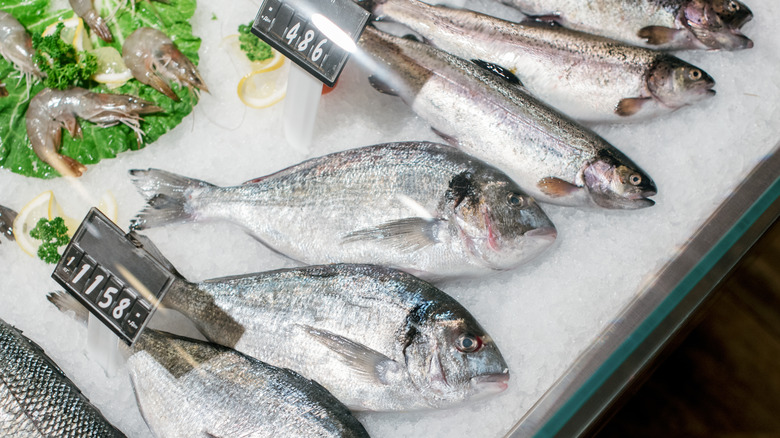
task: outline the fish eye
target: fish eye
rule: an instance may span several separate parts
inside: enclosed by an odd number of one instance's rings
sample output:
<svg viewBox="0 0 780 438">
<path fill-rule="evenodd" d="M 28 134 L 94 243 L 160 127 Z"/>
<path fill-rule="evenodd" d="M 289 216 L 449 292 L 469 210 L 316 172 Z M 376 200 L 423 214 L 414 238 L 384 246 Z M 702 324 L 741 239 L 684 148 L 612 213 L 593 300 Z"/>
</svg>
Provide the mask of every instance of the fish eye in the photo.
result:
<svg viewBox="0 0 780 438">
<path fill-rule="evenodd" d="M 688 73 L 688 75 L 689 79 L 693 80 L 697 80 L 701 79 L 702 75 L 702 72 L 698 69 L 691 69 Z"/>
<path fill-rule="evenodd" d="M 468 334 L 462 334 L 456 341 L 455 345 L 458 351 L 465 353 L 470 353 L 478 351 L 483 345 L 482 340 L 477 336 L 472 335 Z"/>
<path fill-rule="evenodd" d="M 629 181 L 632 185 L 636 186 L 640 184 L 642 181 L 642 180 L 641 176 L 637 174 L 634 174 L 629 177 Z"/>
<path fill-rule="evenodd" d="M 739 10 L 739 5 L 738 3 L 734 1 L 730 1 L 728 4 L 728 10 L 731 12 L 735 12 Z"/>
<path fill-rule="evenodd" d="M 524 205 L 524 201 L 521 195 L 520 195 L 516 193 L 509 193 L 507 200 L 508 204 L 512 206 L 521 207 Z"/>
</svg>

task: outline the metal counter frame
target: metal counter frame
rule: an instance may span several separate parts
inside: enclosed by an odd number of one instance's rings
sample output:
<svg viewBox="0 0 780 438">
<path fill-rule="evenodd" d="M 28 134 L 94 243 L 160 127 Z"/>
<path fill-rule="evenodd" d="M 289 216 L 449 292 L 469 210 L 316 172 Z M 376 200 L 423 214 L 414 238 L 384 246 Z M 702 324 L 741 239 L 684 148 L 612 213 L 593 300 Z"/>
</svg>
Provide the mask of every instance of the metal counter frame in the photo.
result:
<svg viewBox="0 0 780 438">
<path fill-rule="evenodd" d="M 780 142 L 773 152 L 758 164 L 748 176 L 719 207 L 678 253 L 597 338 L 566 372 L 507 434 L 507 438 L 532 437 L 572 437 L 582 435 L 628 387 L 707 298 L 716 286 L 760 237 L 780 217 Z"/>
</svg>

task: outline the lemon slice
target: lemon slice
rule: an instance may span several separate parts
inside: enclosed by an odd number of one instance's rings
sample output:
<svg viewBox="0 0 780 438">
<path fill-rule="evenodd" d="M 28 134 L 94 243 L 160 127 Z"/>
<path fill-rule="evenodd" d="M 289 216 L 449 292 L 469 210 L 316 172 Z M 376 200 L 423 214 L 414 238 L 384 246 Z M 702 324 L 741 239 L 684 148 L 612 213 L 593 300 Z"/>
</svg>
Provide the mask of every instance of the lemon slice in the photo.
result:
<svg viewBox="0 0 780 438">
<path fill-rule="evenodd" d="M 35 257 L 37 253 L 38 248 L 42 242 L 30 236 L 30 232 L 41 218 L 46 218 L 48 221 L 58 216 L 63 218 L 68 229 L 68 235 L 72 236 L 79 224 L 73 219 L 65 215 L 62 209 L 56 200 L 52 191 L 46 191 L 37 196 L 22 208 L 14 221 L 13 226 L 15 240 L 22 250 L 31 256 Z"/>
<path fill-rule="evenodd" d="M 274 105 L 283 99 L 286 94 L 288 72 L 288 68 L 281 68 L 288 65 L 283 58 L 282 62 L 277 62 L 265 68 L 253 72 L 243 77 L 238 84 L 237 91 L 239 97 L 244 104 L 253 108 L 265 108 Z"/>
<path fill-rule="evenodd" d="M 116 88 L 124 84 L 129 80 L 133 78 L 131 71 L 125 64 L 121 55 L 118 50 L 109 46 L 96 48 L 90 51 L 97 59 L 98 67 L 96 72 L 92 78 L 97 82 L 106 84 L 110 88 Z"/>
<path fill-rule="evenodd" d="M 87 37 L 83 21 L 80 17 L 76 16 L 60 21 L 63 23 L 64 27 L 60 35 L 61 39 L 67 43 L 73 45 L 77 51 L 90 50 L 92 47 L 89 38 Z M 57 26 L 60 22 L 55 22 L 45 28 L 45 29 L 41 36 L 49 36 L 55 33 Z"/>
</svg>

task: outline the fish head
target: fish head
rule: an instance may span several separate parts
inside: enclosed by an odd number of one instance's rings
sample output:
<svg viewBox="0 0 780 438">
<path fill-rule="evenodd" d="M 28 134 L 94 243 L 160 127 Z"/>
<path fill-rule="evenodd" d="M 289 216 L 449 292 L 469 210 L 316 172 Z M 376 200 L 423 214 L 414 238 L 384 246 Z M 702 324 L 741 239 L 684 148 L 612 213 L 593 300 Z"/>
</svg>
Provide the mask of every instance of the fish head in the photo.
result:
<svg viewBox="0 0 780 438">
<path fill-rule="evenodd" d="M 646 84 L 653 97 L 666 107 L 677 108 L 717 94 L 712 88 L 715 84 L 714 79 L 704 71 L 675 57 L 665 56 L 658 60 L 650 69 L 646 78 Z"/>
<path fill-rule="evenodd" d="M 681 25 L 689 30 L 699 43 L 706 48 L 712 50 L 724 49 L 729 50 L 739 50 L 753 47 L 753 42 L 740 32 L 740 27 L 752 18 L 752 12 L 744 5 L 735 1 L 713 0 L 691 0 L 681 9 L 679 19 Z"/>
<path fill-rule="evenodd" d="M 445 202 L 450 212 L 450 222 L 455 229 L 456 234 L 464 241 L 468 251 L 482 264 L 497 270 L 505 270 L 513 268 L 542 252 L 553 243 L 557 235 L 554 225 L 534 199 L 522 191 L 516 184 L 503 174 L 492 168 L 487 168 L 482 170 L 461 173 L 452 179 L 445 197 Z"/>
<path fill-rule="evenodd" d="M 652 206 L 656 203 L 648 198 L 657 194 L 657 189 L 653 179 L 627 157 L 616 150 L 602 150 L 597 158 L 586 166 L 583 173 L 583 178 L 590 197 L 595 204 L 601 207 L 611 209 L 638 209 Z"/>
<path fill-rule="evenodd" d="M 728 26 L 735 29 L 738 29 L 753 18 L 752 11 L 744 4 L 736 0 L 712 0 L 712 8 L 721 20 Z"/>
<path fill-rule="evenodd" d="M 507 388 L 510 375 L 507 364 L 493 340 L 469 313 L 454 300 L 450 301 L 438 301 L 434 304 L 418 307 L 406 335 L 407 344 L 404 350 L 407 367 L 413 383 L 431 406 L 437 408 L 448 407 L 467 401 L 471 401 L 502 392 Z"/>
</svg>

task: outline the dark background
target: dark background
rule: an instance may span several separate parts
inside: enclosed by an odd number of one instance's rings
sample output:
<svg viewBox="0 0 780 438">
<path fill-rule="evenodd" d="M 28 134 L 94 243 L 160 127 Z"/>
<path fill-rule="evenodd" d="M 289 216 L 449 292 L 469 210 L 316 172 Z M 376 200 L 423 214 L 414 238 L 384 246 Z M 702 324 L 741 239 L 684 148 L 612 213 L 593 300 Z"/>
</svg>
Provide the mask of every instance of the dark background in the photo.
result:
<svg viewBox="0 0 780 438">
<path fill-rule="evenodd" d="M 590 434 L 598 438 L 633 437 L 780 437 L 780 226 L 776 222 L 713 293 L 713 297 L 697 314 L 690 328 L 675 339 L 654 364 L 654 368 L 641 379 L 644 383 L 633 388 L 617 404 Z"/>
</svg>

